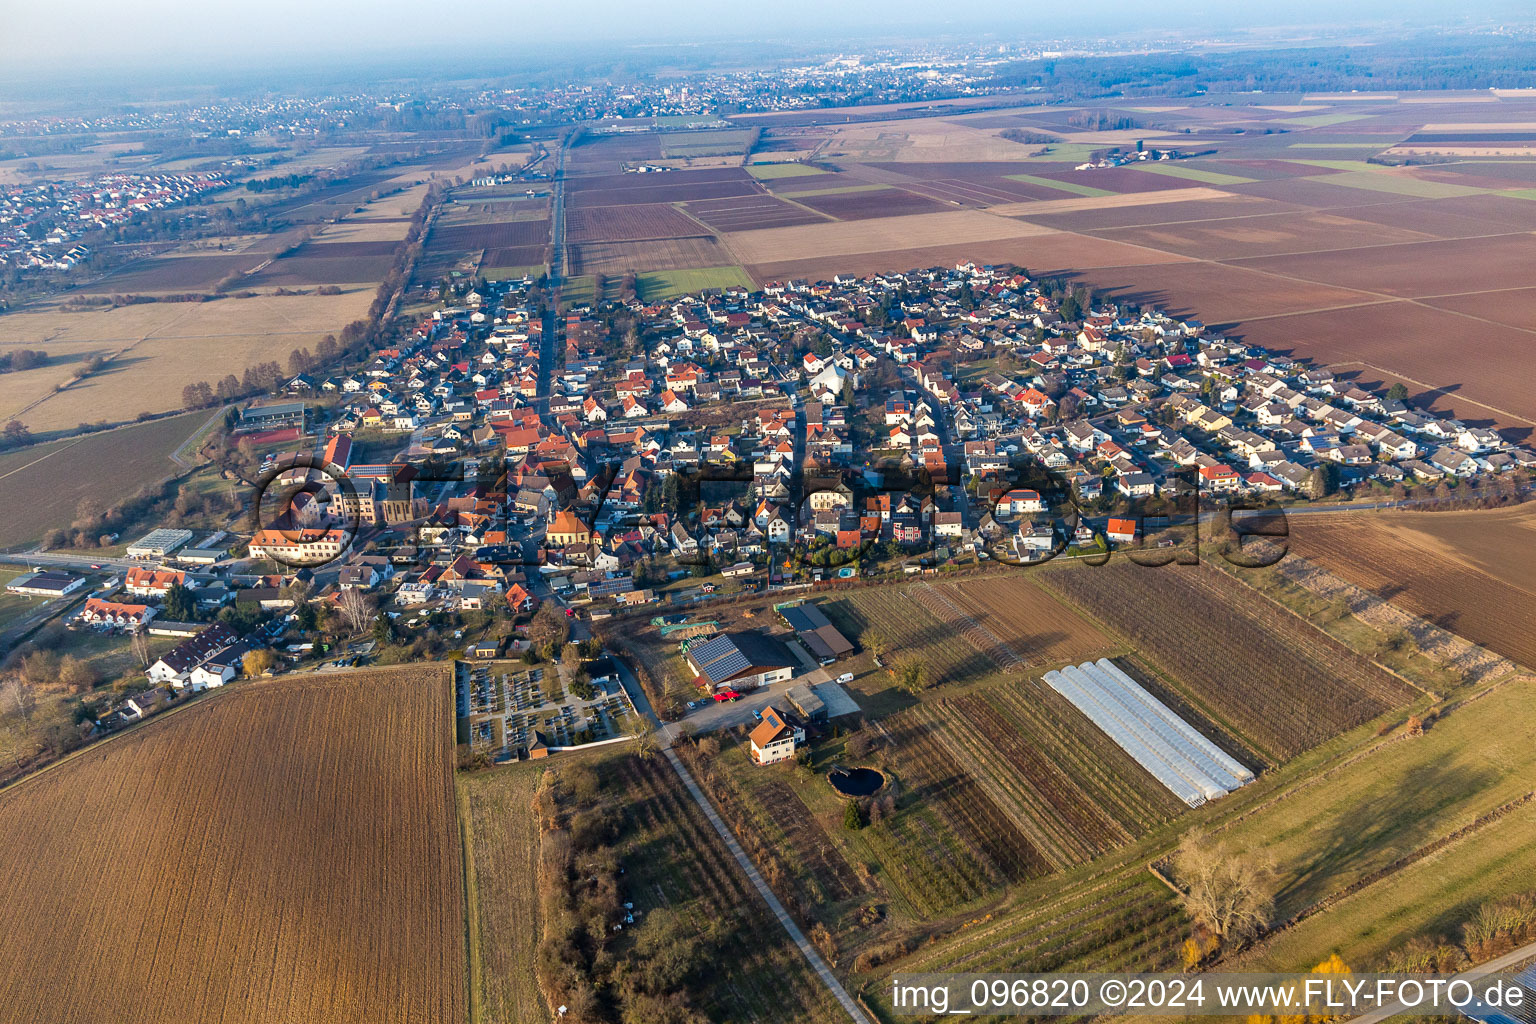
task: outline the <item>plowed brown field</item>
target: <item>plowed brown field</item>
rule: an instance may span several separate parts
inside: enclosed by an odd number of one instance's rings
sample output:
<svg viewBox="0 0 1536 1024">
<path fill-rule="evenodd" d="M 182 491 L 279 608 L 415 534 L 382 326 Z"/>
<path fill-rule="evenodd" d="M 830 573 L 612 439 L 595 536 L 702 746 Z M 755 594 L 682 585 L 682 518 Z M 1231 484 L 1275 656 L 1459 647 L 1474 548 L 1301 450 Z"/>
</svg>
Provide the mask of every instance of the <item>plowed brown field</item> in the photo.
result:
<svg viewBox="0 0 1536 1024">
<path fill-rule="evenodd" d="M 1531 630 L 1536 618 L 1536 529 L 1536 505 L 1497 510 L 1435 513 L 1394 512 L 1377 515 L 1349 514 L 1307 516 L 1290 537 L 1292 549 L 1356 585 L 1495 652 L 1528 666 L 1536 665 L 1536 637 Z"/>
<path fill-rule="evenodd" d="M 0 794 L 0 872 L 7 889 L 0 916 L 0 1021 L 121 1024 L 259 1022 L 453 1024 L 466 1018 L 466 986 L 460 841 L 454 818 L 452 720 L 448 679 L 440 669 L 413 668 L 254 684 L 184 707 Z"/>
</svg>

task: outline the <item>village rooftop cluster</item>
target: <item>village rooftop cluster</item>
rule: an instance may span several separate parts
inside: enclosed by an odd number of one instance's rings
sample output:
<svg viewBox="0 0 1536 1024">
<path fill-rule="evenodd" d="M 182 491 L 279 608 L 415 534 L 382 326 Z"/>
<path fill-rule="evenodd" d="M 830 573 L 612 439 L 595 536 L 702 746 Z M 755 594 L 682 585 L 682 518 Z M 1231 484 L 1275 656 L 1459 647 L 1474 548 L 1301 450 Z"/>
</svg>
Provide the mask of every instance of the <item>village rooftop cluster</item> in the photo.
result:
<svg viewBox="0 0 1536 1024">
<path fill-rule="evenodd" d="M 90 248 L 81 241 L 86 235 L 121 225 L 145 214 L 193 202 L 228 184 L 219 173 L 186 173 L 141 174 L 109 173 L 78 180 L 62 180 L 36 184 L 0 186 L 0 268 L 69 270 L 90 256 Z"/>
<path fill-rule="evenodd" d="M 238 428 L 257 440 L 305 439 L 297 452 L 329 468 L 286 472 L 331 482 L 297 498 L 250 540 L 249 555 L 329 573 L 352 571 L 363 549 L 398 552 L 390 589 L 396 606 L 531 609 L 540 598 L 631 603 L 682 577 L 776 587 L 990 559 L 1027 563 L 1057 552 L 1139 544 L 1143 517 L 1167 511 L 1169 499 L 1195 489 L 1207 500 L 1285 503 L 1378 484 L 1396 490 L 1457 480 L 1495 487 L 1536 465 L 1536 456 L 1490 430 L 1435 416 L 1288 358 L 1213 336 L 1200 322 L 1098 302 L 1009 268 L 967 265 L 816 283 L 795 281 L 660 302 L 614 302 L 567 311 L 548 344 L 525 282 L 469 285 L 416 327 L 407 340 L 349 375 L 293 377 L 285 401 L 248 407 Z M 548 400 L 538 397 L 546 347 L 551 378 Z M 366 464 L 351 454 L 364 439 L 375 453 Z M 921 483 L 893 490 L 894 478 Z"/>
</svg>

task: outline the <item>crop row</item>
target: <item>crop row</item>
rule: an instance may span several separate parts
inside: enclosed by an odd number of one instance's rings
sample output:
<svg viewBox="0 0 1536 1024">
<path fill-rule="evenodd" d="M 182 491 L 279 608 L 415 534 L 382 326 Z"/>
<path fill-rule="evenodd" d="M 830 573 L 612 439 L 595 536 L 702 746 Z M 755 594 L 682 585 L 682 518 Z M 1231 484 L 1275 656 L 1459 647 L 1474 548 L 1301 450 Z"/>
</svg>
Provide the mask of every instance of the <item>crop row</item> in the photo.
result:
<svg viewBox="0 0 1536 1024">
<path fill-rule="evenodd" d="M 1409 689 L 1322 633 L 1274 609 L 1255 610 L 1256 595 L 1216 571 L 1198 567 L 1151 569 L 1122 564 L 1087 570 L 1078 569 L 1051 574 L 1051 582 L 1089 612 L 1114 626 L 1189 689 L 1196 700 L 1236 728 L 1258 748 L 1282 760 L 1409 699 Z"/>
</svg>

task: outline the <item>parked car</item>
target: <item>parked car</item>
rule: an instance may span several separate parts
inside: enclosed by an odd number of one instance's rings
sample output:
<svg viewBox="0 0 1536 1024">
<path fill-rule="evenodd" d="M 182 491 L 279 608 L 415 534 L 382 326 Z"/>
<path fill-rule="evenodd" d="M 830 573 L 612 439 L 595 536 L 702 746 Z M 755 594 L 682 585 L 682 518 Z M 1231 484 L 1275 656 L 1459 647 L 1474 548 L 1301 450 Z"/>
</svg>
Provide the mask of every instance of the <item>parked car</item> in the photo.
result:
<svg viewBox="0 0 1536 1024">
<path fill-rule="evenodd" d="M 845 672 L 836 678 L 836 682 L 840 684 L 852 682 L 855 677 L 853 672 Z"/>
</svg>

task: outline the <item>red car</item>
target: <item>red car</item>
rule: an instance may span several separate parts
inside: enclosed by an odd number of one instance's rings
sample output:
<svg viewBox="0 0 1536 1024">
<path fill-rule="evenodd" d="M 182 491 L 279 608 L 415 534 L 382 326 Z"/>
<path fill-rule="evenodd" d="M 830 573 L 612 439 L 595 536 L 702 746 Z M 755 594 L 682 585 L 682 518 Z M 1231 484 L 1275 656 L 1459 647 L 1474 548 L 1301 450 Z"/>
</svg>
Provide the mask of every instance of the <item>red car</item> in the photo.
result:
<svg viewBox="0 0 1536 1024">
<path fill-rule="evenodd" d="M 714 694 L 714 700 L 718 702 L 723 702 L 734 701 L 740 698 L 741 695 L 737 692 L 732 690 L 727 690 Z"/>
</svg>

